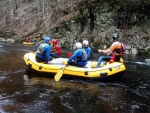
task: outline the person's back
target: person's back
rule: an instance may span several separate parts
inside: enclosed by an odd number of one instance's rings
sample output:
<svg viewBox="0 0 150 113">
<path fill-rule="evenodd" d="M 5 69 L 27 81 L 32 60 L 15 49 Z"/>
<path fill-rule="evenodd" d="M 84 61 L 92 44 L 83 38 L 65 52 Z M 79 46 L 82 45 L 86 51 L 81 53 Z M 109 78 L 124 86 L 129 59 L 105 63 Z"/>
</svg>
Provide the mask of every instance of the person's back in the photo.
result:
<svg viewBox="0 0 150 113">
<path fill-rule="evenodd" d="M 120 50 L 122 47 L 120 46 L 122 46 L 120 42 L 119 41 L 115 41 L 115 43 L 114 41 L 110 48 L 111 51 L 117 53 L 115 54 L 120 54 Z"/>
<path fill-rule="evenodd" d="M 48 63 L 50 60 L 50 56 L 51 46 L 49 45 L 51 40 L 51 38 L 47 37 L 45 39 L 44 37 L 44 42 L 41 44 L 39 46 L 36 53 L 36 60 L 39 62 L 44 62 Z"/>
<path fill-rule="evenodd" d="M 87 56 L 86 51 L 82 49 L 82 44 L 78 42 L 77 42 L 75 46 L 77 47 L 77 49 L 69 59 L 67 62 L 69 65 L 73 65 L 83 67 L 87 64 Z"/>
<path fill-rule="evenodd" d="M 83 44 L 83 49 L 86 51 L 87 55 L 87 56 L 88 61 L 91 57 L 91 52 L 92 50 L 89 46 L 89 42 L 86 40 L 84 40 L 82 44 Z"/>
<path fill-rule="evenodd" d="M 26 42 L 29 42 L 29 38 L 28 39 L 27 37 Z"/>
</svg>

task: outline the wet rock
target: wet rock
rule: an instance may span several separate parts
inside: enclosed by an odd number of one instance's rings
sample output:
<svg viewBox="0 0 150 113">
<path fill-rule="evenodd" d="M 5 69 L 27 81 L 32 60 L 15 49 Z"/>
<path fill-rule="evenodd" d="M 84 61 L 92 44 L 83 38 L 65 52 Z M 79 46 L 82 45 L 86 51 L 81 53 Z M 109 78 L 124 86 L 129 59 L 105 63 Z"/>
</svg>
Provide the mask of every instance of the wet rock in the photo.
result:
<svg viewBox="0 0 150 113">
<path fill-rule="evenodd" d="M 14 43 L 16 41 L 13 39 L 7 39 L 7 43 Z"/>
<path fill-rule="evenodd" d="M 131 54 L 137 54 L 138 52 L 139 51 L 135 48 L 131 48 Z"/>
<path fill-rule="evenodd" d="M 6 39 L 2 38 L 0 38 L 0 42 L 6 42 Z"/>
<path fill-rule="evenodd" d="M 150 65 L 150 59 L 147 59 L 145 60 L 148 65 Z"/>
</svg>

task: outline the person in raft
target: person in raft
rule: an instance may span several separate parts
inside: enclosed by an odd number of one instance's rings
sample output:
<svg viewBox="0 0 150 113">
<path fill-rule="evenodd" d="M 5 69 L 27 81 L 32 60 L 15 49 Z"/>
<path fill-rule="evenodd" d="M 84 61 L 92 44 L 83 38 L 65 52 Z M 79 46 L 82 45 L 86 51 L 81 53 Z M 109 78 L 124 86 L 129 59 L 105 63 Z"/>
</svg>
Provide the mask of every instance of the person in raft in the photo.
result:
<svg viewBox="0 0 150 113">
<path fill-rule="evenodd" d="M 49 63 L 51 59 L 50 55 L 51 51 L 51 45 L 50 47 L 51 39 L 50 37 L 46 37 L 45 39 L 44 37 L 44 42 L 41 44 L 39 46 L 36 52 L 36 58 L 37 62 L 42 62 Z"/>
<path fill-rule="evenodd" d="M 91 56 L 91 52 L 92 50 L 89 46 L 89 42 L 86 40 L 85 39 L 82 43 L 84 51 L 85 50 L 87 54 L 87 60 L 89 60 Z"/>
<path fill-rule="evenodd" d="M 111 46 L 106 50 L 102 50 L 98 49 L 99 54 L 100 53 L 104 53 L 108 55 L 106 56 L 100 56 L 96 67 L 99 67 L 100 66 L 102 61 L 104 60 L 104 65 L 106 65 L 106 61 L 110 61 L 110 63 L 113 63 L 114 61 L 119 62 L 120 61 L 120 57 L 124 54 L 125 48 L 124 44 L 118 41 L 119 35 L 120 34 L 116 33 L 112 35 L 113 42 Z"/>
<path fill-rule="evenodd" d="M 26 40 L 26 42 L 35 42 L 32 37 L 31 39 L 31 36 L 28 36 Z"/>
<path fill-rule="evenodd" d="M 69 59 L 67 62 L 68 64 L 66 65 L 72 65 L 76 66 L 83 67 L 87 64 L 87 56 L 86 51 L 82 49 L 82 44 L 79 42 L 78 41 L 75 45 L 75 48 L 73 48 L 77 50 L 73 53 L 73 54 Z"/>
<path fill-rule="evenodd" d="M 51 53 L 51 57 L 56 58 L 60 57 L 61 56 L 61 52 L 62 52 L 60 47 L 61 46 L 57 45 L 57 40 L 56 39 L 52 39 L 52 46 Z"/>
</svg>

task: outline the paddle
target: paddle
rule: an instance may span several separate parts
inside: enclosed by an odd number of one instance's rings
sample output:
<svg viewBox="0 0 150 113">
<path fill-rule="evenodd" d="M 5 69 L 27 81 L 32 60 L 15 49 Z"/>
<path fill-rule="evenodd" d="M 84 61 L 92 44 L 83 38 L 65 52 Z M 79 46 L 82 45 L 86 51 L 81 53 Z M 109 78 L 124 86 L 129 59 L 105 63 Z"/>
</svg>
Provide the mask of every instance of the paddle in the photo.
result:
<svg viewBox="0 0 150 113">
<path fill-rule="evenodd" d="M 67 65 L 66 63 L 65 67 L 60 70 L 54 77 L 55 81 L 59 81 L 63 74 L 63 72 L 65 68 Z"/>
<path fill-rule="evenodd" d="M 57 73 L 54 77 L 55 81 L 59 81 L 63 74 L 63 72 L 65 68 L 68 64 L 66 64 L 64 68 Z M 73 55 L 72 54 L 71 52 L 68 52 L 68 56 L 69 58 Z"/>
</svg>

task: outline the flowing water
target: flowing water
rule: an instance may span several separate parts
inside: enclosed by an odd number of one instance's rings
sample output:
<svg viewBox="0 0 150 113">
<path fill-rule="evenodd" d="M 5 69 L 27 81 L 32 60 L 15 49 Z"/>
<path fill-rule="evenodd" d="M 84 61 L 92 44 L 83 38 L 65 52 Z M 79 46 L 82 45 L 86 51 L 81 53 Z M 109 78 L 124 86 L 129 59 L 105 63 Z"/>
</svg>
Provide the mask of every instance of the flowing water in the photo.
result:
<svg viewBox="0 0 150 113">
<path fill-rule="evenodd" d="M 33 45 L 7 45 L 1 44 L 0 47 L 0 113 L 150 113 L 150 66 L 143 61 L 149 58 L 131 55 L 125 55 L 124 57 L 127 70 L 123 77 L 120 81 L 110 82 L 90 82 L 79 80 L 65 79 L 61 78 L 59 82 L 55 82 L 52 77 L 44 76 L 38 76 L 38 73 L 31 73 L 26 70 L 28 70 L 23 60 L 23 56 L 25 53 L 35 51 L 37 47 Z M 98 55 L 96 54 L 94 59 L 98 59 Z M 64 51 L 64 56 L 68 52 Z"/>
</svg>

